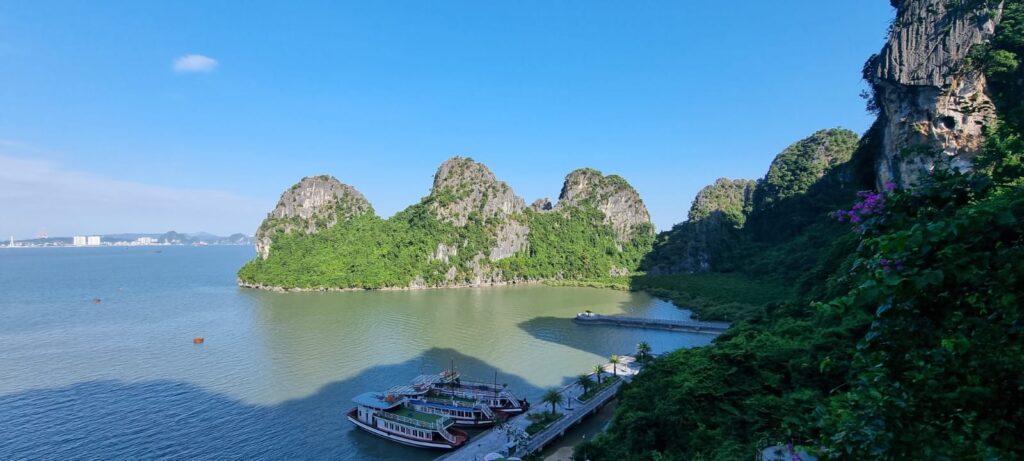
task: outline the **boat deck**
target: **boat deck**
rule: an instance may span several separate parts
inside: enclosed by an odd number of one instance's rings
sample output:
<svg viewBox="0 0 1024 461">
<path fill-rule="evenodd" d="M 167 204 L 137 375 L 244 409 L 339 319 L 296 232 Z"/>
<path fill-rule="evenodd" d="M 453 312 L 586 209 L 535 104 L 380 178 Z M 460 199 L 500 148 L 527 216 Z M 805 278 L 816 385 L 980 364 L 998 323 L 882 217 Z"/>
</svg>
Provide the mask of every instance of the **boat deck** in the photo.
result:
<svg viewBox="0 0 1024 461">
<path fill-rule="evenodd" d="M 442 416 L 425 413 L 417 411 L 404 407 L 400 407 L 390 411 L 390 412 L 399 416 L 410 418 L 419 421 L 432 424 L 443 418 Z"/>
</svg>

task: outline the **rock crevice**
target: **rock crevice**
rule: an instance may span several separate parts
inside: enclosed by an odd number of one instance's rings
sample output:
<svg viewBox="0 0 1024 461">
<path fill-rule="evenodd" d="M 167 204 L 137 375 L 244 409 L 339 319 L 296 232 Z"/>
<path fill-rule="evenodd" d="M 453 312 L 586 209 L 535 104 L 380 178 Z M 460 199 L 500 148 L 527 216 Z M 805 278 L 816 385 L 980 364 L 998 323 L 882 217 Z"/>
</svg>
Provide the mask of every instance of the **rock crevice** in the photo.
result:
<svg viewBox="0 0 1024 461">
<path fill-rule="evenodd" d="M 969 169 L 975 156 L 981 148 L 984 127 L 995 117 L 995 109 L 988 92 L 988 84 L 983 73 L 964 65 L 974 47 L 991 39 L 1000 20 L 1004 2 L 951 2 L 947 0 L 903 0 L 894 3 L 898 11 L 886 44 L 878 55 L 872 57 L 865 66 L 865 76 L 875 90 L 875 100 L 883 120 L 882 152 L 876 160 L 876 177 L 879 188 L 890 182 L 902 187 L 912 186 L 924 175 L 938 167 Z"/>
</svg>

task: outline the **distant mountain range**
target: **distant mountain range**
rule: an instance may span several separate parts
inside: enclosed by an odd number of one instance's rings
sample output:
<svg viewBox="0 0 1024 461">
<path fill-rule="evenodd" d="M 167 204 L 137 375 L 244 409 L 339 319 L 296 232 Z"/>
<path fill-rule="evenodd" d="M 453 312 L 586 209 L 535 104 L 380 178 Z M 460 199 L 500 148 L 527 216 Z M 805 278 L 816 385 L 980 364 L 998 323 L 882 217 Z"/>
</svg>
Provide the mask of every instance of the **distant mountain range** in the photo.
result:
<svg viewBox="0 0 1024 461">
<path fill-rule="evenodd" d="M 248 245 L 253 244 L 253 239 L 241 233 L 237 233 L 227 236 L 220 236 L 204 232 L 200 232 L 192 234 L 169 231 L 161 234 L 155 233 L 135 233 L 101 234 L 101 238 L 104 243 L 133 242 L 141 238 L 153 238 L 155 243 L 168 244 L 196 244 L 219 245 Z M 18 240 L 19 243 L 40 245 L 47 244 L 72 244 L 72 237 L 50 237 L 22 240 Z"/>
</svg>

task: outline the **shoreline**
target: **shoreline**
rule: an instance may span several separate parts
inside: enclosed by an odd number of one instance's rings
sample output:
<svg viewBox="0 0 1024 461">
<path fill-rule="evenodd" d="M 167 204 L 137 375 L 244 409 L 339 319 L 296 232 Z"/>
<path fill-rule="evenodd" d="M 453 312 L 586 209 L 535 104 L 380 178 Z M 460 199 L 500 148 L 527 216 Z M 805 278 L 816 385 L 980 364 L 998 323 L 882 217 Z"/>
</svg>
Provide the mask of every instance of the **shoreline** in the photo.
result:
<svg viewBox="0 0 1024 461">
<path fill-rule="evenodd" d="M 423 290 L 501 287 L 523 285 L 545 285 L 557 287 L 604 288 L 622 291 L 645 291 L 632 289 L 628 284 L 612 281 L 557 279 L 523 279 L 500 282 L 489 282 L 474 284 L 464 284 L 433 286 L 420 285 L 404 286 L 389 286 L 377 288 L 342 287 L 320 287 L 312 288 L 294 287 L 290 288 L 249 282 L 236 278 L 236 285 L 241 288 L 251 289 L 283 293 L 320 292 L 384 291 L 406 291 Z"/>
<path fill-rule="evenodd" d="M 236 278 L 237 287 L 243 288 L 281 293 L 326 292 L 382 291 L 406 291 L 448 289 L 483 288 L 512 286 L 519 285 L 536 285 L 545 284 L 549 281 L 543 280 L 532 280 L 501 282 L 492 282 L 476 284 L 447 285 L 443 286 L 419 286 L 367 288 L 350 287 L 346 288 L 334 287 L 328 287 L 306 288 L 299 287 L 289 288 L 246 282 Z"/>
</svg>

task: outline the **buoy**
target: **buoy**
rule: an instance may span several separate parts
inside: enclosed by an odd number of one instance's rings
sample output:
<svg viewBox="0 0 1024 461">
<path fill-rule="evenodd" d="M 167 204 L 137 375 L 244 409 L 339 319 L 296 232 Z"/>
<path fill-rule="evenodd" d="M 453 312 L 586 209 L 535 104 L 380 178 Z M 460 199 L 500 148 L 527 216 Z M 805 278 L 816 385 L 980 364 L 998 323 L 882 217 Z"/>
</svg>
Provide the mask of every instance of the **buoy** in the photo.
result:
<svg viewBox="0 0 1024 461">
<path fill-rule="evenodd" d="M 193 339 L 193 343 L 196 344 L 203 344 L 204 342 L 204 338 L 202 337 L 196 337 Z"/>
<path fill-rule="evenodd" d="M 95 298 L 91 301 L 95 304 L 98 304 L 102 302 L 103 301 L 99 298 Z"/>
</svg>

